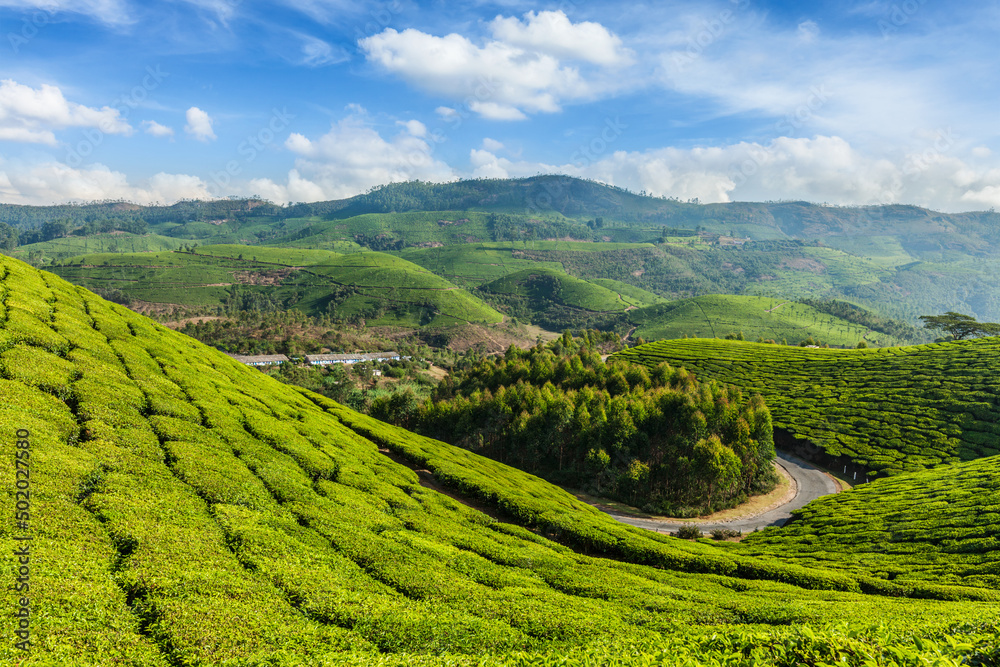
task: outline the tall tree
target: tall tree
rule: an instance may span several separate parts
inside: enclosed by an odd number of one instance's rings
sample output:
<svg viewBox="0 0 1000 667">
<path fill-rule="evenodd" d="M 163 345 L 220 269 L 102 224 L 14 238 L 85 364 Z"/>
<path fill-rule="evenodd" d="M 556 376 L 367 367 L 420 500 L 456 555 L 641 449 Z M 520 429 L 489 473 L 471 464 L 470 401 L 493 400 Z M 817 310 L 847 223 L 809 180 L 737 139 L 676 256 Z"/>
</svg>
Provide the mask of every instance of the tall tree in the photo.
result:
<svg viewBox="0 0 1000 667">
<path fill-rule="evenodd" d="M 18 244 L 18 233 L 16 229 L 5 223 L 0 223 L 0 250 L 9 251 L 14 250 Z"/>
<path fill-rule="evenodd" d="M 978 337 L 1000 335 L 1000 323 L 980 323 L 973 317 L 948 310 L 944 315 L 933 316 L 927 315 L 918 318 L 924 323 L 924 327 L 930 330 L 940 330 L 950 335 L 956 340 Z"/>
</svg>

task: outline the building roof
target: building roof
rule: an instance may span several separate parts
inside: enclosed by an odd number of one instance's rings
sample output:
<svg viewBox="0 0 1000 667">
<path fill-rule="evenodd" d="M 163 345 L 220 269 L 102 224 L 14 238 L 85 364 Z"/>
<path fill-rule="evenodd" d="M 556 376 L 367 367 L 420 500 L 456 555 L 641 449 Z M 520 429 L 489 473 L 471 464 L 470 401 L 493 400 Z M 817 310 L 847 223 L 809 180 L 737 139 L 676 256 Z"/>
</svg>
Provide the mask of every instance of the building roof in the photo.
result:
<svg viewBox="0 0 1000 667">
<path fill-rule="evenodd" d="M 277 363 L 290 361 L 285 354 L 267 355 L 244 355 L 230 354 L 230 356 L 240 362 L 248 364 L 255 363 Z"/>
<path fill-rule="evenodd" d="M 306 361 L 310 363 L 326 361 L 333 362 L 358 361 L 372 361 L 399 357 L 399 353 L 391 350 L 386 352 L 381 352 L 367 353 L 361 352 L 341 354 L 322 354 L 306 355 Z"/>
</svg>

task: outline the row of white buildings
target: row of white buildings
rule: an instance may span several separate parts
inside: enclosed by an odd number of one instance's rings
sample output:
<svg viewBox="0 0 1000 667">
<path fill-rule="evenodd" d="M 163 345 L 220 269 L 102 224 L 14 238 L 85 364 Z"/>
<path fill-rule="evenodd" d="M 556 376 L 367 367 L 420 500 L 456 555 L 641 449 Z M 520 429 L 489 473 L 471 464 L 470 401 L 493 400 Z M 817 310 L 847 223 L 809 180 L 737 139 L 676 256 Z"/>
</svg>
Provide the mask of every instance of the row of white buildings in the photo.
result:
<svg viewBox="0 0 1000 667">
<path fill-rule="evenodd" d="M 392 351 L 376 352 L 369 353 L 359 352 L 340 354 L 318 354 L 305 356 L 306 363 L 319 366 L 335 364 L 352 364 L 366 362 L 378 362 L 395 361 L 405 358 L 400 356 L 398 352 Z M 242 363 L 253 366 L 264 366 L 273 365 L 292 361 L 285 354 L 265 355 L 242 355 L 230 354 L 229 356 Z"/>
</svg>

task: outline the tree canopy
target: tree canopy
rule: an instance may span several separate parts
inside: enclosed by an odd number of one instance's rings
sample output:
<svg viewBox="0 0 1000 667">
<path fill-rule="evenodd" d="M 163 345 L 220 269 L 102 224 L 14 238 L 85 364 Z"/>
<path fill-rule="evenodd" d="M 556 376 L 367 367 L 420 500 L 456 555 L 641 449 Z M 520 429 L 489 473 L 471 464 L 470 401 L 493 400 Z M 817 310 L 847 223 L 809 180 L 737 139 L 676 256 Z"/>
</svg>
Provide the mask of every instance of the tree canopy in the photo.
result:
<svg viewBox="0 0 1000 667">
<path fill-rule="evenodd" d="M 956 340 L 986 336 L 1000 335 L 1000 323 L 980 323 L 974 317 L 951 311 L 949 311 L 942 315 L 925 315 L 918 318 L 924 323 L 924 327 L 930 330 L 940 330 L 950 335 Z"/>
</svg>

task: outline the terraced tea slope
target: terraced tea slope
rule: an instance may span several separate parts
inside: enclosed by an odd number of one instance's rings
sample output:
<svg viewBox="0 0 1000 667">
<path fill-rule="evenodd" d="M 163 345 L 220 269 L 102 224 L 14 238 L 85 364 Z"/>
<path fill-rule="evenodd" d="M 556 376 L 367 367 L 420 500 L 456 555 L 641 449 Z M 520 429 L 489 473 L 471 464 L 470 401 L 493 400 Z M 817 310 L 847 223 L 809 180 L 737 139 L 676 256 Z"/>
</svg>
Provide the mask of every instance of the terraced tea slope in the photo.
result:
<svg viewBox="0 0 1000 667">
<path fill-rule="evenodd" d="M 846 457 L 873 473 L 898 473 L 1000 453 L 1000 378 L 996 371 L 1000 362 L 1000 337 L 975 340 L 873 350 L 808 349 L 746 342 L 696 339 L 655 342 L 618 353 L 617 357 L 652 367 L 664 361 L 693 370 L 700 379 L 717 379 L 763 395 L 769 407 L 776 427 L 787 430 L 794 437 L 811 442 L 832 457 Z"/>
<path fill-rule="evenodd" d="M 742 552 L 765 556 L 776 555 L 805 565 L 868 572 L 895 582 L 932 581 L 1000 588 L 1000 457 L 991 457 L 931 470 L 905 474 L 858 486 L 849 492 L 819 499 L 796 513 L 795 519 L 780 530 L 768 530 L 750 535 L 742 544 Z"/>
<path fill-rule="evenodd" d="M 265 303 L 280 308 L 297 308 L 311 315 L 332 314 L 339 318 L 365 318 L 369 324 L 416 326 L 427 324 L 442 326 L 467 322 L 498 323 L 503 316 L 464 290 L 418 266 L 394 256 L 369 252 L 343 255 L 324 250 L 231 245 L 200 246 L 195 254 L 182 252 L 88 255 L 72 258 L 67 265 L 53 267 L 58 274 L 88 288 L 117 288 L 131 297 L 149 302 L 193 306 L 221 306 L 229 304 Z"/>
<path fill-rule="evenodd" d="M 634 335 L 650 340 L 677 338 L 684 336 L 712 337 L 743 333 L 746 340 L 784 340 L 796 344 L 811 337 L 829 345 L 854 347 L 863 339 L 867 344 L 882 346 L 898 344 L 898 339 L 818 310 L 810 306 L 783 298 L 733 295 L 706 295 L 633 311 L 629 315 L 629 319 L 637 328 Z"/>
<path fill-rule="evenodd" d="M 762 665 L 840 660 L 853 665 L 888 651 L 948 666 L 998 653 L 998 594 L 988 589 L 897 586 L 865 576 L 786 566 L 778 560 L 748 558 L 622 526 L 541 480 L 458 449 L 381 424 L 308 392 L 282 385 L 194 341 L 15 260 L 0 258 L 0 444 L 5 460 L 27 450 L 30 467 L 30 515 L 14 525 L 15 487 L 6 483 L 0 496 L 3 543 L 31 535 L 30 628 L 33 651 L 25 656 L 10 640 L 0 645 L 0 663 L 25 665 L 175 665 L 492 664 L 628 664 L 684 658 L 691 664 L 734 664 L 753 654 Z M 382 446 L 433 470 L 438 481 L 462 490 L 522 525 L 499 521 L 424 486 L 435 483 L 381 454 Z M 860 591 L 965 599 L 962 603 L 901 601 Z M 616 560 L 583 555 L 538 533 L 558 534 L 563 543 L 616 556 Z M 1 617 L 11 620 L 20 601 L 8 588 Z M 5 572 L 13 572 L 13 549 L 5 549 Z M 970 617 L 983 624 L 961 626 Z"/>
</svg>

